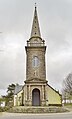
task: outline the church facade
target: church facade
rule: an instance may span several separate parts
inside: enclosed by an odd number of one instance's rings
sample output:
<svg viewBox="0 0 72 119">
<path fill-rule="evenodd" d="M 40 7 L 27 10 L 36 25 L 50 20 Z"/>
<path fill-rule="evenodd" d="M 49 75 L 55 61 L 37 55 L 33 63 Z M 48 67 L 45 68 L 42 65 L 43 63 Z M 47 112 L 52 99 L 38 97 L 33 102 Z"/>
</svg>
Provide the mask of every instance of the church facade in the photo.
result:
<svg viewBox="0 0 72 119">
<path fill-rule="evenodd" d="M 14 95 L 14 106 L 20 105 L 29 106 L 40 106 L 57 105 L 61 105 L 62 103 L 62 96 L 55 90 L 49 85 L 48 86 L 48 81 L 46 79 L 46 66 L 45 57 L 46 51 L 45 40 L 42 39 L 40 31 L 39 23 L 38 18 L 36 5 L 35 7 L 34 16 L 33 21 L 31 33 L 30 39 L 27 42 L 27 46 L 25 46 L 26 54 L 26 78 L 25 83 L 21 90 Z"/>
</svg>

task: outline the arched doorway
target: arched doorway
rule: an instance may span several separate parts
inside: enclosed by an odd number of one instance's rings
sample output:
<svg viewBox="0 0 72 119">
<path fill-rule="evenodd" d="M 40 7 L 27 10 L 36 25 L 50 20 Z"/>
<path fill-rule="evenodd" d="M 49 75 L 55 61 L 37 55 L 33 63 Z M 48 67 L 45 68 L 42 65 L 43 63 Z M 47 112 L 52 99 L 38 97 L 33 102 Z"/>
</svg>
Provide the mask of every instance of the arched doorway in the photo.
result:
<svg viewBox="0 0 72 119">
<path fill-rule="evenodd" d="M 32 106 L 40 106 L 40 93 L 39 89 L 34 89 L 32 92 Z"/>
</svg>

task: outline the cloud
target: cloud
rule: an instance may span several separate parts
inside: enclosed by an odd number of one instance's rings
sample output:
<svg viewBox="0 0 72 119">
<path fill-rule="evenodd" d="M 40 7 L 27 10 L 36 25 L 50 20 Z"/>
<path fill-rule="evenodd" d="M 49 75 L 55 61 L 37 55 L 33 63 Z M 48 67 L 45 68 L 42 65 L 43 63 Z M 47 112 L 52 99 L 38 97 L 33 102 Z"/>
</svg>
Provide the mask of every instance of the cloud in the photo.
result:
<svg viewBox="0 0 72 119">
<path fill-rule="evenodd" d="M 72 59 L 72 47 L 69 46 L 71 45 L 67 46 L 69 45 L 65 46 L 63 46 L 65 47 L 58 50 L 56 48 L 55 51 L 50 53 L 49 54 L 47 58 L 47 76 L 50 84 L 54 87 L 56 87 L 56 88 L 61 90 L 62 86 L 62 83 L 64 79 L 67 75 L 68 73 L 72 72 L 72 61 L 71 63 Z"/>
<path fill-rule="evenodd" d="M 0 87 L 1 91 L 3 89 L 5 90 L 10 83 L 22 83 L 24 82 L 24 78 L 25 72 L 24 73 L 25 69 L 25 63 L 24 65 L 25 61 L 25 56 L 24 49 L 25 51 L 24 44 L 24 36 L 21 34 L 6 34 L 6 36 L 4 40 L 4 42 L 5 48 L 3 50 L 5 51 L 1 52 L 0 53 L 0 80 L 1 78 L 0 83 Z"/>
</svg>

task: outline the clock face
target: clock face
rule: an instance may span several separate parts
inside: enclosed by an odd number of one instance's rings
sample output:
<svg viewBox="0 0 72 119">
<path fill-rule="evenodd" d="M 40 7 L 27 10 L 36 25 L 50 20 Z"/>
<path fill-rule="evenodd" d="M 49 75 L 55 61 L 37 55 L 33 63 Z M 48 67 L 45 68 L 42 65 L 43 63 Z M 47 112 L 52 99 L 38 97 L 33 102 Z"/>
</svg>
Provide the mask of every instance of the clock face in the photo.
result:
<svg viewBox="0 0 72 119">
<path fill-rule="evenodd" d="M 33 57 L 32 66 L 34 67 L 38 67 L 39 65 L 39 60 L 37 56 L 35 56 Z"/>
</svg>

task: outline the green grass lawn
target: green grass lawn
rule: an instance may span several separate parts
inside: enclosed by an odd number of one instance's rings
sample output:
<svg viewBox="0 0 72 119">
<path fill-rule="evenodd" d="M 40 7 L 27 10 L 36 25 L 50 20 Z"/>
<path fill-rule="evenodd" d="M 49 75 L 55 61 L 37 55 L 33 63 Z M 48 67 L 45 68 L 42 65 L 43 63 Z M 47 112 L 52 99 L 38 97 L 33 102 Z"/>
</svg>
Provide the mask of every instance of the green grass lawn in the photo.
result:
<svg viewBox="0 0 72 119">
<path fill-rule="evenodd" d="M 64 104 L 64 107 L 68 109 L 70 111 L 72 111 L 72 103 L 68 104 Z"/>
<path fill-rule="evenodd" d="M 64 106 L 69 107 L 71 107 L 72 109 L 72 103 L 67 103 L 69 104 L 64 104 Z"/>
</svg>

